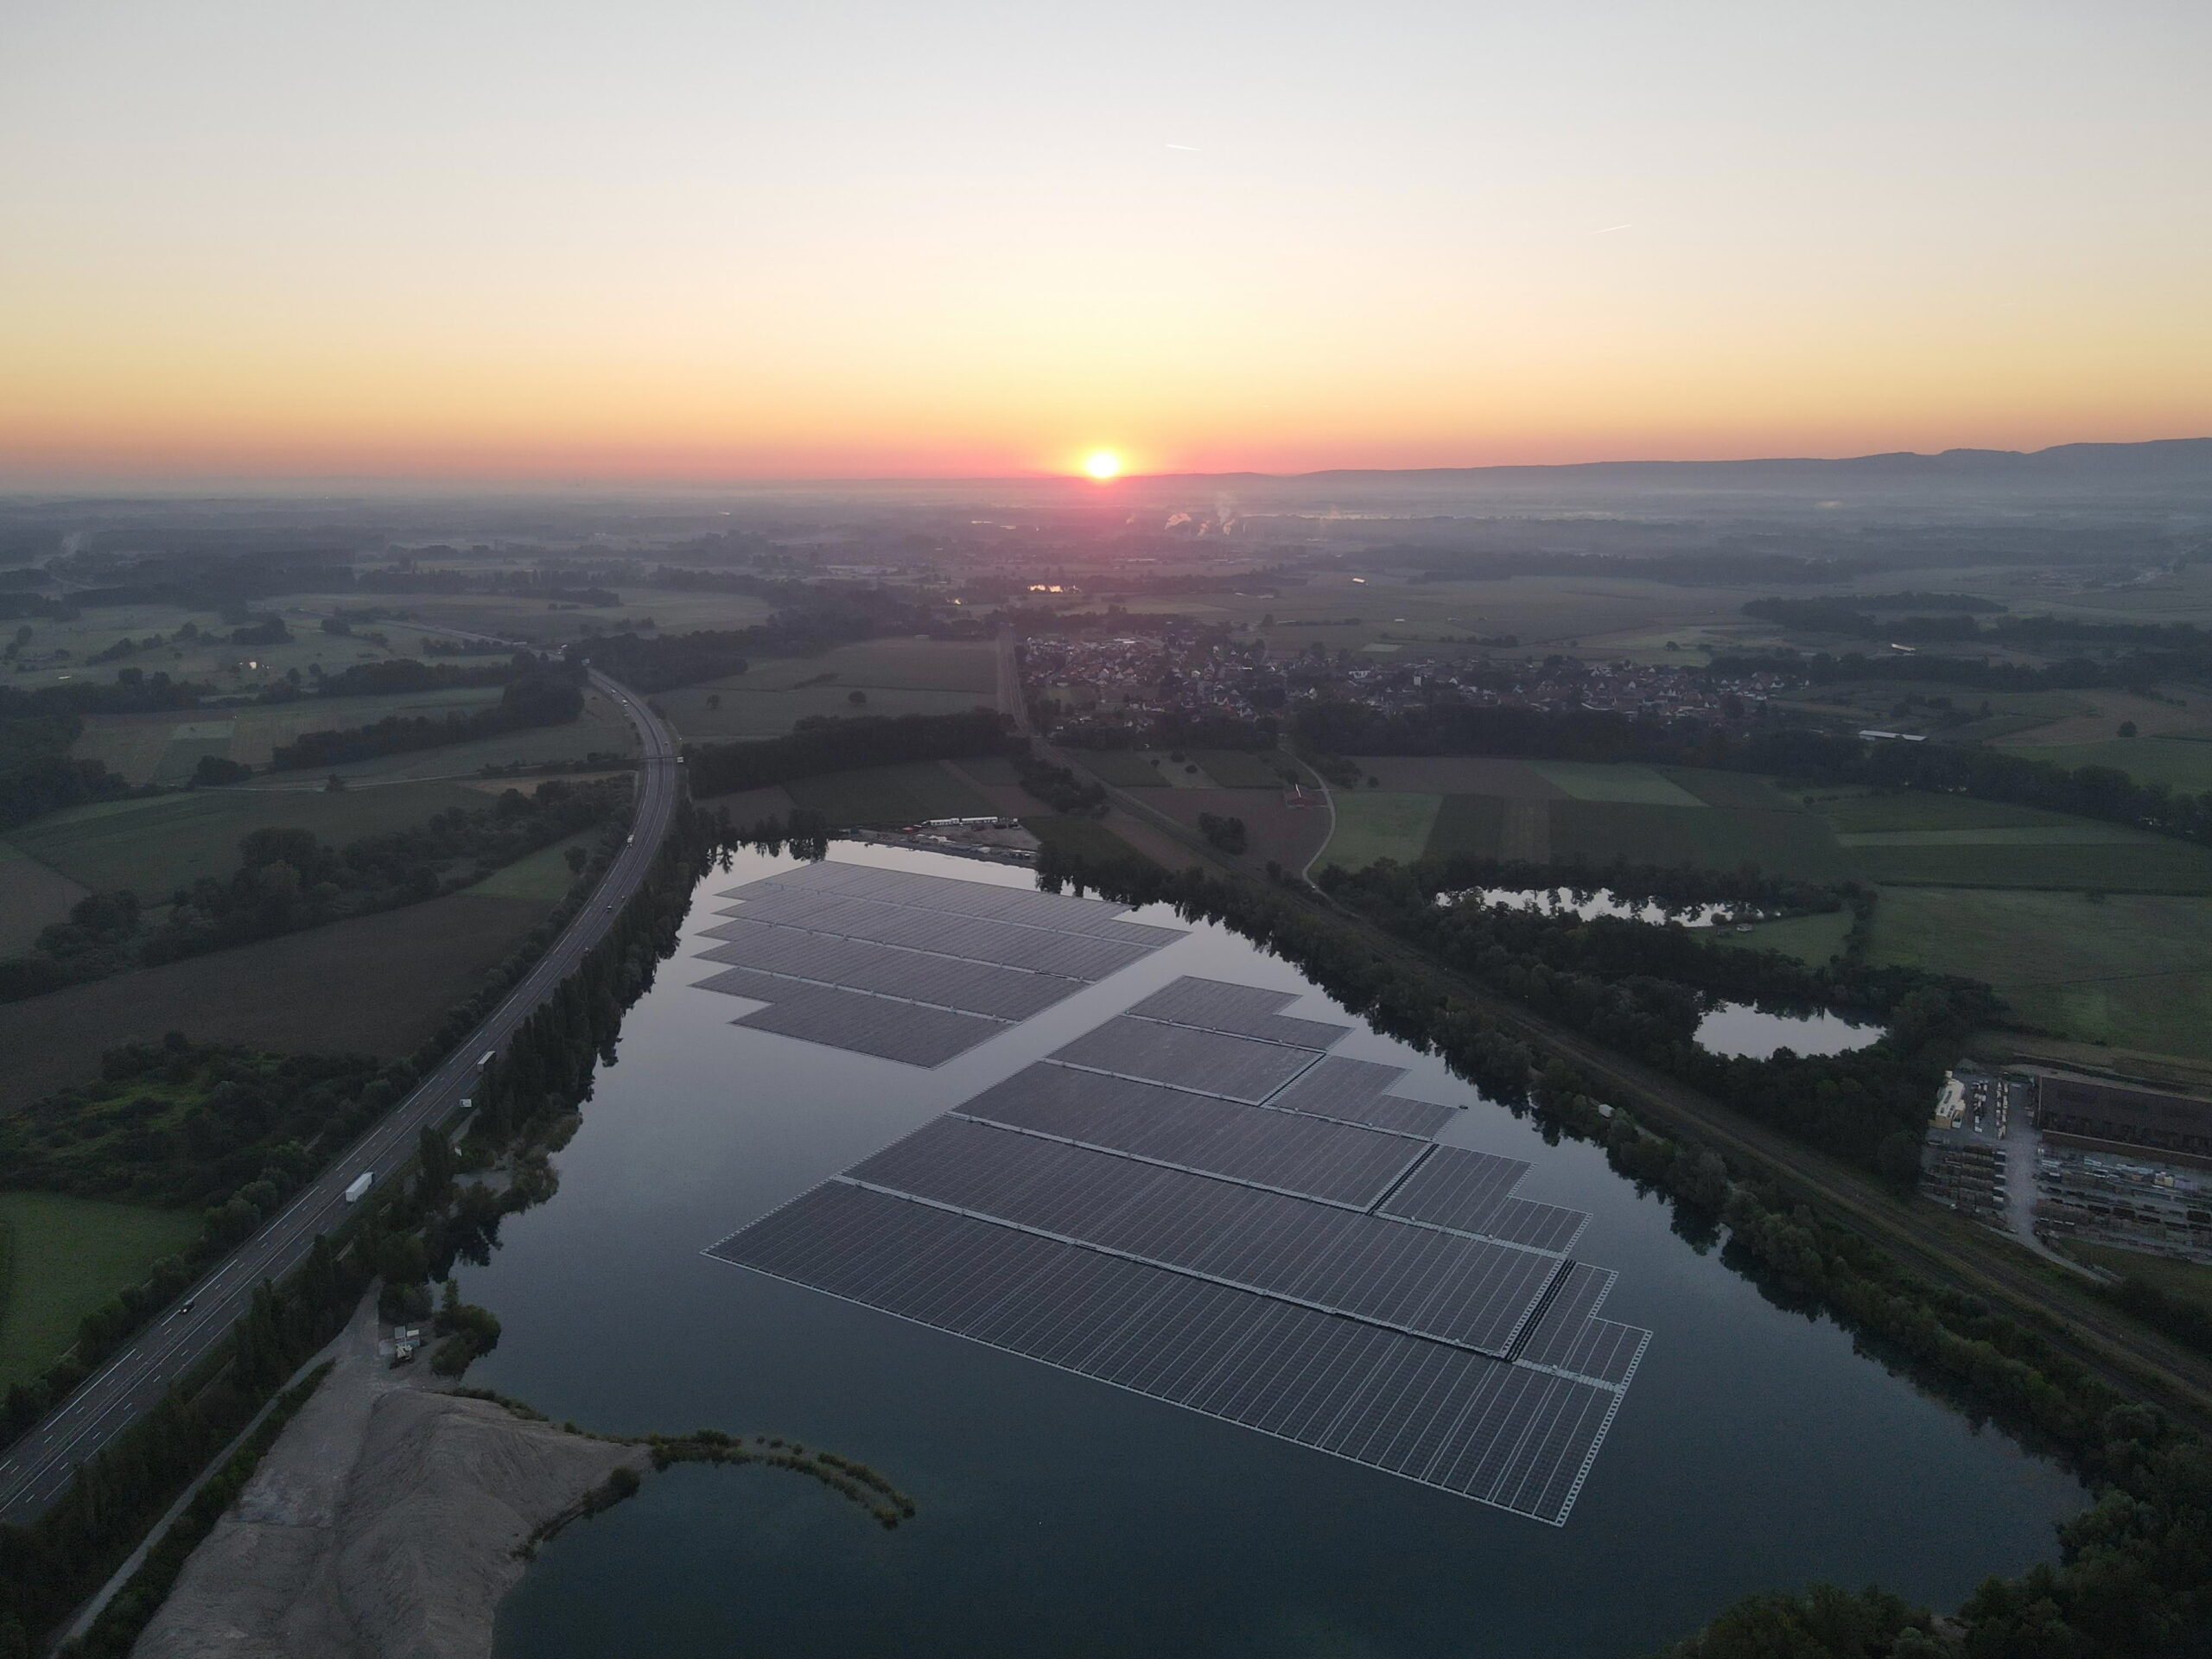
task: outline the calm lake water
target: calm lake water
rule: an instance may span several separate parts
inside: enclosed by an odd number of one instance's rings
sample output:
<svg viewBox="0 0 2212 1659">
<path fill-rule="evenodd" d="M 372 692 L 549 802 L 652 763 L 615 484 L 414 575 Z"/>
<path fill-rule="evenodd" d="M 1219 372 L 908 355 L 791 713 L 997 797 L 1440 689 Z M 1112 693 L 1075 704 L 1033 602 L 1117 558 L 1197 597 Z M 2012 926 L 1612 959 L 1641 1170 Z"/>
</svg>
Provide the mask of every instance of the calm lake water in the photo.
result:
<svg viewBox="0 0 2212 1659">
<path fill-rule="evenodd" d="M 617 1065 L 602 1071 L 551 1203 L 509 1220 L 491 1267 L 461 1271 L 463 1293 L 502 1319 L 502 1344 L 467 1377 L 594 1429 L 777 1433 L 873 1463 L 918 1500 L 918 1517 L 891 1533 L 816 1483 L 773 1470 L 683 1467 L 649 1478 L 642 1495 L 556 1539 L 501 1610 L 499 1659 L 924 1656 L 1313 1656 L 1315 1659 L 1637 1655 L 1683 1631 L 1738 1594 L 1830 1579 L 1953 1605 L 1981 1578 L 2055 1556 L 2052 1524 L 2086 1501 L 2069 1478 L 1854 1352 L 1844 1332 L 1768 1305 L 1749 1282 L 1670 1232 L 1668 1210 L 1610 1172 L 1599 1149 L 1543 1138 L 1427 1059 L 1360 1028 L 1333 1052 L 1410 1067 L 1399 1091 L 1469 1107 L 1441 1138 L 1535 1162 L 1518 1192 L 1593 1212 L 1576 1255 L 1621 1273 L 1605 1313 L 1656 1333 L 1567 1527 L 1539 1524 L 708 1260 L 704 1247 L 1185 973 L 1306 992 L 1290 1014 L 1348 1020 L 1290 968 L 1210 927 L 932 1072 L 730 1026 L 750 1005 L 695 988 L 717 892 L 794 862 L 747 854 L 703 885 L 683 948 L 627 1020 Z M 839 859 L 1027 886 L 1027 871 L 895 849 L 840 845 Z"/>
<path fill-rule="evenodd" d="M 1826 1010 L 1802 1015 L 1769 1013 L 1750 1004 L 1721 1004 L 1705 1015 L 1694 1033 L 1695 1041 L 1713 1054 L 1766 1059 L 1785 1046 L 1802 1056 L 1826 1056 L 1866 1047 L 1880 1039 L 1884 1028 L 1878 1023 L 1854 1022 Z"/>
</svg>

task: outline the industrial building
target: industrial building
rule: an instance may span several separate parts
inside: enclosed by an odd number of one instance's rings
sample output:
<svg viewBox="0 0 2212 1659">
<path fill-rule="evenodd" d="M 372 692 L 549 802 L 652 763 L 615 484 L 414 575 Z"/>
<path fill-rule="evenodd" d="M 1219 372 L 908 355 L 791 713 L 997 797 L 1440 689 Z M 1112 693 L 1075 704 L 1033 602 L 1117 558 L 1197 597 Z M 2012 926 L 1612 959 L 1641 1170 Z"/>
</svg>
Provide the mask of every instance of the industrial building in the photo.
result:
<svg viewBox="0 0 2212 1659">
<path fill-rule="evenodd" d="M 2082 1079 L 2045 1076 L 2037 1079 L 2037 1124 L 2044 1133 L 2141 1148 L 2161 1154 L 2212 1160 L 2212 1102 L 2171 1094 Z"/>
</svg>

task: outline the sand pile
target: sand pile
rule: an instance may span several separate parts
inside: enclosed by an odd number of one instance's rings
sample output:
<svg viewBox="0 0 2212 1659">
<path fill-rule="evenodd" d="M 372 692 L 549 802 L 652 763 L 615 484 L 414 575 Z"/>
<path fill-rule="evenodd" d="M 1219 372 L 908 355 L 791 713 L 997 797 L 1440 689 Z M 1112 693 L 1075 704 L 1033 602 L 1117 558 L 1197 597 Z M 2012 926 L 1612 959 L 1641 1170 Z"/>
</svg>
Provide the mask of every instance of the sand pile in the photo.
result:
<svg viewBox="0 0 2212 1659">
<path fill-rule="evenodd" d="M 193 1556 L 172 1593 L 134 1649 L 135 1659 L 479 1659 L 491 1651 L 495 1607 L 524 1570 L 515 1548 L 620 1467 L 645 1468 L 645 1450 L 595 1440 L 515 1417 L 496 1404 L 386 1385 L 367 1367 L 341 1364 L 281 1437 L 238 1504 Z"/>
</svg>

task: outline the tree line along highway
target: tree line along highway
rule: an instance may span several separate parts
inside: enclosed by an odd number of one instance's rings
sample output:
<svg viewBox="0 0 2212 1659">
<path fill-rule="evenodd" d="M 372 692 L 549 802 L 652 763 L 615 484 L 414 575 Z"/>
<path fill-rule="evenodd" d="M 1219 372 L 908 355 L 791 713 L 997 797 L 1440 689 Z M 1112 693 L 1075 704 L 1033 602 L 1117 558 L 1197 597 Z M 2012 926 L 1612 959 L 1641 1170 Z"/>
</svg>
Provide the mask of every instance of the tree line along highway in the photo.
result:
<svg viewBox="0 0 2212 1659">
<path fill-rule="evenodd" d="M 485 1056 L 498 1050 L 607 931 L 614 913 L 639 887 L 658 849 L 674 810 L 681 780 L 669 728 L 636 696 L 594 671 L 591 683 L 621 709 L 639 735 L 641 767 L 632 832 L 595 893 L 505 999 L 435 1071 L 264 1226 L 121 1346 L 65 1400 L 0 1456 L 0 1521 L 23 1524 L 35 1518 L 67 1489 L 77 1465 L 94 1457 L 231 1333 L 262 1281 L 281 1279 L 305 1259 L 315 1238 L 335 1226 L 352 1208 L 346 1192 L 365 1173 L 379 1185 L 409 1160 L 421 1127 L 442 1122 L 460 1107 Z"/>
</svg>

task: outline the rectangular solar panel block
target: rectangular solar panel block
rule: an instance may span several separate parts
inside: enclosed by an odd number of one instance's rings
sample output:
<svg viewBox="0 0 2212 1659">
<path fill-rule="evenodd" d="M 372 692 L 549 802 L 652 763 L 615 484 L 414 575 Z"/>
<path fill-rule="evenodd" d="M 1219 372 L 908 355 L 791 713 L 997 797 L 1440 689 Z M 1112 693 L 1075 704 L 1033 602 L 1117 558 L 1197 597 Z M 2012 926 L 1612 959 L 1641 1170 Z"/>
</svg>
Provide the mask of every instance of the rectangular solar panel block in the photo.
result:
<svg viewBox="0 0 2212 1659">
<path fill-rule="evenodd" d="M 1277 1010 L 1296 999 L 1294 994 L 1187 976 L 1167 985 L 1125 1011 L 1134 1016 L 1323 1051 L 1348 1033 L 1350 1027 L 1281 1016 Z"/>
<path fill-rule="evenodd" d="M 1042 1063 L 1027 1068 L 957 1109 L 960 1115 L 1291 1193 L 1364 1208 L 1371 1203 L 1427 1149 L 1412 1137 L 1282 1113 L 1106 1074 Z"/>
<path fill-rule="evenodd" d="M 1516 1357 L 1522 1364 L 1560 1371 L 1618 1389 L 1626 1388 L 1651 1337 L 1649 1332 L 1593 1316 L 1617 1279 L 1611 1270 L 1579 1262 L 1570 1264 L 1557 1283 L 1557 1289 L 1531 1326 Z"/>
<path fill-rule="evenodd" d="M 946 1116 L 854 1166 L 843 1178 L 976 1215 L 1492 1354 L 1503 1355 L 1539 1306 L 1562 1263 L 1540 1254 L 1297 1198 Z"/>
<path fill-rule="evenodd" d="M 906 948 L 740 922 L 726 925 L 726 943 L 702 953 L 709 959 L 1007 1020 L 1024 1020 L 1085 988 L 1085 982 L 931 954 Z"/>
<path fill-rule="evenodd" d="M 1611 1419 L 1618 1395 L 1453 1348 L 849 1185 L 832 1182 L 725 1240 L 707 1252 L 719 1259 L 1556 1525 L 1564 1523 Z"/>
<path fill-rule="evenodd" d="M 794 893 L 729 908 L 734 921 L 707 931 L 712 937 L 730 937 L 723 930 L 762 922 L 803 931 L 928 950 L 938 954 L 1096 982 L 1143 958 L 1154 946 L 1095 936 L 1014 926 L 984 919 L 884 905 L 830 894 Z"/>
<path fill-rule="evenodd" d="M 766 1002 L 776 1001 L 807 988 L 804 982 L 740 968 L 729 968 L 695 984 L 695 988 Z"/>
<path fill-rule="evenodd" d="M 1324 1058 L 1267 1103 L 1281 1109 L 1392 1129 L 1427 1137 L 1433 1135 L 1455 1115 L 1455 1109 L 1388 1095 L 1388 1088 L 1406 1075 L 1403 1068 L 1334 1056 Z"/>
<path fill-rule="evenodd" d="M 1014 924 L 1068 932 L 1093 932 L 1113 926 L 1128 906 L 1118 903 L 923 874 L 824 861 L 733 889 L 723 897 L 751 898 L 760 893 L 798 891 L 828 893 L 916 908 L 1007 921 Z M 1180 930 L 1146 929 L 1163 939 L 1180 936 Z"/>
<path fill-rule="evenodd" d="M 1456 1147 L 1436 1147 L 1380 1207 L 1382 1213 L 1469 1231 L 1478 1231 L 1532 1166 L 1525 1160 Z"/>
<path fill-rule="evenodd" d="M 1477 1231 L 1483 1236 L 1527 1248 L 1563 1255 L 1570 1251 L 1591 1218 L 1587 1212 L 1515 1197 L 1507 1198 Z"/>
<path fill-rule="evenodd" d="M 924 1067 L 934 1067 L 1010 1028 L 1005 1022 L 833 988 L 801 987 L 790 995 L 732 1022 L 736 1025 Z"/>
<path fill-rule="evenodd" d="M 1240 1037 L 1124 1017 L 1112 1019 L 1062 1047 L 1050 1058 L 1061 1062 L 1254 1103 L 1264 1100 L 1315 1060 L 1313 1052 Z"/>
<path fill-rule="evenodd" d="M 1583 1322 L 1596 1313 L 1618 1278 L 1612 1270 L 1582 1262 L 1571 1263 L 1555 1282 L 1554 1291 L 1530 1326 L 1517 1357 L 1535 1364 L 1554 1364 Z"/>
</svg>

